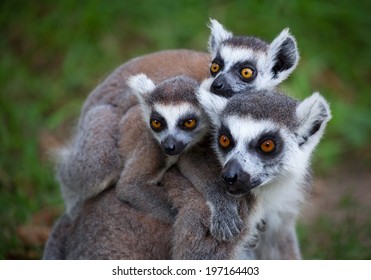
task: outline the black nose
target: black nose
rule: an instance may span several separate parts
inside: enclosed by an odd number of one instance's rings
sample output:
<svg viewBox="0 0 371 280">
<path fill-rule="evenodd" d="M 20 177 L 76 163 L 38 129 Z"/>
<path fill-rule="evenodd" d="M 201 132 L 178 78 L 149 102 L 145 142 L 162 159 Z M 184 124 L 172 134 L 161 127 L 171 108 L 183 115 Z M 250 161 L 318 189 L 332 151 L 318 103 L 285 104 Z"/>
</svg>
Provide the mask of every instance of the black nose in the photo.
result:
<svg viewBox="0 0 371 280">
<path fill-rule="evenodd" d="M 166 145 L 168 146 L 164 146 L 164 149 L 167 154 L 173 154 L 175 152 L 176 146 L 174 145 Z"/>
<path fill-rule="evenodd" d="M 211 89 L 213 92 L 218 91 L 222 89 L 223 89 L 224 85 L 224 82 L 218 79 L 214 80 L 214 81 L 211 86 Z"/>
<path fill-rule="evenodd" d="M 210 91 L 215 94 L 221 96 L 229 98 L 230 97 L 234 95 L 234 92 L 230 85 L 223 74 L 220 74 L 213 82 L 210 87 Z"/>
<path fill-rule="evenodd" d="M 224 182 L 228 185 L 233 185 L 237 182 L 238 178 L 238 174 L 236 173 L 223 173 L 221 176 Z"/>
<path fill-rule="evenodd" d="M 186 146 L 186 144 L 181 141 L 179 141 L 172 136 L 170 136 L 161 142 L 161 144 L 163 149 L 166 154 L 171 156 L 178 155 L 183 151 Z"/>
</svg>

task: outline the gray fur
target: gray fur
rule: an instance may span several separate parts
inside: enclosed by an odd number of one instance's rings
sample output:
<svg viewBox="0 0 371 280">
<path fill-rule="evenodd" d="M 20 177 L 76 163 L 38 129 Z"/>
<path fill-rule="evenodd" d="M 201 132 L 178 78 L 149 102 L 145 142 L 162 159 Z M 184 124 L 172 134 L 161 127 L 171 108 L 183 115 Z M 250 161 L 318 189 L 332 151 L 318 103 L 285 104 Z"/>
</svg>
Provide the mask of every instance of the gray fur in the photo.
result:
<svg viewBox="0 0 371 280">
<path fill-rule="evenodd" d="M 77 129 L 77 133 L 71 144 L 62 151 L 58 166 L 58 175 L 67 208 L 67 215 L 73 218 L 80 213 L 80 205 L 84 205 L 83 201 L 97 195 L 103 190 L 116 183 L 120 176 L 124 177 L 121 172 L 122 168 L 126 169 L 127 163 L 123 162 L 119 150 L 119 137 L 117 137 L 120 127 L 119 121 L 123 119 L 130 108 L 137 104 L 137 100 L 127 84 L 127 78 L 132 75 L 140 73 L 145 73 L 156 83 L 177 75 L 182 74 L 192 77 L 199 81 L 207 77 L 207 69 L 210 59 L 207 54 L 188 51 L 169 51 L 152 54 L 135 59 L 121 66 L 96 88 L 89 96 L 84 104 Z M 142 197 L 144 203 L 148 197 L 153 205 L 148 205 L 148 209 L 162 217 L 167 221 L 173 219 L 173 210 L 168 203 L 166 195 L 153 198 L 150 192 Z M 212 48 L 219 46 L 222 41 L 228 38 L 233 34 L 226 32 L 211 41 Z M 221 219 L 220 228 L 226 226 L 233 228 L 233 223 L 229 218 L 225 220 Z M 81 250 L 79 255 L 83 258 L 84 254 Z M 192 181 L 198 181 L 195 177 Z M 78 222 L 72 222 L 77 226 Z M 233 211 L 228 214 L 234 215 Z M 239 230 L 239 226 L 234 226 Z"/>
<path fill-rule="evenodd" d="M 136 259 L 140 260 L 151 259 L 228 259 L 235 258 L 235 248 L 240 247 L 243 242 L 239 236 L 228 242 L 218 241 L 209 234 L 210 222 L 210 211 L 204 199 L 198 192 L 175 168 L 171 168 L 163 177 L 162 186 L 169 199 L 176 208 L 178 212 L 173 223 L 159 220 L 145 212 L 133 208 L 117 199 L 115 189 L 111 188 L 101 193 L 94 198 L 87 200 L 74 221 L 65 215 L 56 223 L 46 245 L 43 259 Z M 241 218 L 246 219 L 247 205 L 253 205 L 253 200 L 249 201 L 247 197 L 236 200 Z M 243 230 L 248 232 L 248 227 Z"/>
<path fill-rule="evenodd" d="M 221 96 L 230 97 L 237 93 L 241 93 L 256 89 L 271 89 L 278 85 L 290 75 L 296 67 L 299 59 L 299 55 L 295 38 L 285 28 L 270 44 L 264 41 L 259 38 L 250 36 L 235 36 L 230 32 L 224 29 L 222 25 L 215 20 L 211 20 L 211 35 L 209 41 L 209 47 L 212 57 L 213 62 L 219 65 L 220 69 L 216 72 L 210 71 L 213 77 L 210 89 L 213 93 Z M 253 75 L 249 78 L 244 78 L 241 74 L 241 70 L 247 67 L 253 70 Z"/>
<path fill-rule="evenodd" d="M 222 166 L 221 177 L 225 182 L 225 186 L 231 194 L 242 196 L 247 193 L 253 193 L 256 198 L 255 208 L 249 210 L 250 224 L 250 229 L 261 219 L 266 220 L 266 231 L 262 235 L 258 246 L 254 251 L 258 258 L 279 259 L 293 259 L 300 258 L 300 252 L 295 231 L 296 220 L 301 208 L 310 190 L 310 157 L 324 132 L 324 128 L 331 117 L 329 106 L 323 97 L 316 93 L 301 102 L 275 91 L 252 91 L 240 95 L 236 95 L 229 99 L 218 97 L 216 103 L 211 102 L 215 96 L 206 90 L 208 84 L 204 84 L 201 88 L 198 95 L 200 102 L 213 120 L 214 128 L 214 146 Z M 276 148 L 270 153 L 263 153 L 260 146 L 266 139 L 273 139 Z M 218 144 L 219 135 L 228 135 L 231 145 L 227 149 Z"/>
<path fill-rule="evenodd" d="M 79 205 L 86 199 L 94 196 L 117 181 L 123 167 L 118 148 L 118 140 L 119 122 L 130 108 L 139 102 L 127 84 L 127 80 L 130 76 L 141 73 L 147 74 L 151 79 L 157 83 L 176 75 L 183 74 L 200 81 L 208 76 L 209 55 L 202 53 L 185 50 L 159 52 L 136 58 L 122 65 L 104 80 L 88 97 L 83 106 L 78 125 L 76 129 L 76 134 L 70 143 L 60 150 L 57 165 L 57 175 L 65 202 L 67 214 L 73 217 L 79 209 Z"/>
<path fill-rule="evenodd" d="M 175 121 L 176 127 L 170 127 L 170 120 L 164 117 L 164 121 L 169 123 L 160 133 L 167 133 L 176 139 L 180 133 L 190 133 L 191 141 L 187 143 L 187 150 L 182 152 L 178 163 L 179 167 L 188 166 L 180 169 L 187 174 L 193 174 L 192 178 L 200 178 L 196 175 L 199 168 L 195 163 L 203 160 L 201 156 L 211 150 L 209 144 L 194 156 L 195 152 L 193 146 L 203 138 L 208 130 L 208 124 L 195 95 L 199 83 L 186 77 L 178 77 L 167 80 L 159 84 L 150 92 L 146 92 L 142 85 L 152 83 L 144 75 L 131 78 L 131 84 L 134 90 L 136 85 L 140 86 L 140 96 L 144 96 L 141 102 L 143 111 L 142 122 L 133 128 L 132 123 L 138 123 L 141 118 L 139 108 L 134 107 L 128 111 L 127 116 L 120 123 L 120 131 L 119 150 L 124 162 L 124 167 L 116 187 L 117 194 L 120 199 L 133 207 L 149 213 L 157 218 L 164 220 L 171 220 L 171 204 L 161 197 L 164 191 L 162 187 L 157 184 L 161 180 L 163 175 L 170 166 L 176 162 L 177 158 L 173 160 L 174 156 L 168 155 L 161 149 L 161 141 L 151 135 L 159 132 L 154 132 L 146 126 L 147 118 L 151 114 L 146 111 L 156 109 L 157 102 L 162 105 L 165 101 L 169 110 L 176 105 L 188 106 L 190 111 L 199 110 L 192 115 L 197 116 L 197 125 L 195 129 L 191 130 L 178 129 L 178 115 L 168 115 Z M 223 192 L 216 180 L 210 181 L 204 180 L 206 164 L 201 175 L 203 180 L 190 180 L 205 198 L 213 210 L 211 220 L 211 234 L 219 240 L 228 240 L 237 235 L 242 230 L 242 222 L 238 214 L 236 203 Z M 171 165 L 166 164 L 171 161 Z"/>
<path fill-rule="evenodd" d="M 188 103 L 196 107 L 200 107 L 195 94 L 195 90 L 198 88 L 199 84 L 197 81 L 186 76 L 182 75 L 171 78 L 158 84 L 152 94 L 150 94 L 146 100 L 149 106 L 153 106 L 155 104 L 178 104 L 183 102 Z"/>
<path fill-rule="evenodd" d="M 222 42 L 223 45 L 227 45 L 232 47 L 241 48 L 248 48 L 253 50 L 257 52 L 267 52 L 269 48 L 269 44 L 265 41 L 259 38 L 250 36 L 234 36 Z"/>
<path fill-rule="evenodd" d="M 276 90 L 265 90 L 255 91 L 251 90 L 245 95 L 239 95 L 229 100 L 228 104 L 222 114 L 221 117 L 229 115 L 244 116 L 249 116 L 256 120 L 269 120 L 287 127 L 287 128 L 294 129 L 297 125 L 297 121 L 295 118 L 295 112 L 298 102 L 298 101 L 292 98 L 288 98 L 287 96 Z"/>
</svg>

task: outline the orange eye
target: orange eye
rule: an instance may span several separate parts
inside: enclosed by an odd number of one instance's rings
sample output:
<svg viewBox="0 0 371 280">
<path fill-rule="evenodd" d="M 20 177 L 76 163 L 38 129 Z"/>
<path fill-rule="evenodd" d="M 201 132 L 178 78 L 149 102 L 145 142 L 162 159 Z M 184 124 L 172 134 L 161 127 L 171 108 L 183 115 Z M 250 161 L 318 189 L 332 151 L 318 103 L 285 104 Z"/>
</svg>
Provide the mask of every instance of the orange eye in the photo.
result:
<svg viewBox="0 0 371 280">
<path fill-rule="evenodd" d="M 252 77 L 252 76 L 254 72 L 251 68 L 243 68 L 240 72 L 243 78 L 247 79 Z"/>
<path fill-rule="evenodd" d="M 184 126 L 189 129 L 193 129 L 196 125 L 197 123 L 195 119 L 189 119 L 184 122 Z"/>
<path fill-rule="evenodd" d="M 273 140 L 266 140 L 261 143 L 260 148 L 264 153 L 269 153 L 273 152 L 275 148 L 275 144 Z"/>
<path fill-rule="evenodd" d="M 152 119 L 150 123 L 152 128 L 156 129 L 160 129 L 162 125 L 162 124 L 159 120 L 155 119 Z"/>
<path fill-rule="evenodd" d="M 223 135 L 220 136 L 219 141 L 220 146 L 224 148 L 228 148 L 230 146 L 231 142 L 228 136 L 227 136 L 223 134 Z"/>
<path fill-rule="evenodd" d="M 219 72 L 220 68 L 220 65 L 214 62 L 214 63 L 211 64 L 210 71 L 215 74 L 215 73 Z"/>
</svg>

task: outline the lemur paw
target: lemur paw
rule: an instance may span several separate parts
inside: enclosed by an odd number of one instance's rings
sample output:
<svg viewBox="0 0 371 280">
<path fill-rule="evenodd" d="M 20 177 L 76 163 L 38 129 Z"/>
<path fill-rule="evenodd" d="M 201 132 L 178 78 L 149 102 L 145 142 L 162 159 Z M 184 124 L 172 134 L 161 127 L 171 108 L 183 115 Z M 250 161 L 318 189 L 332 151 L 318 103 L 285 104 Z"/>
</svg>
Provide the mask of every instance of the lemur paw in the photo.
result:
<svg viewBox="0 0 371 280">
<path fill-rule="evenodd" d="M 264 219 L 260 219 L 262 220 L 256 224 L 256 228 L 261 232 L 265 232 L 266 228 L 266 223 Z"/>
<path fill-rule="evenodd" d="M 256 233 L 250 236 L 248 241 L 244 244 L 244 248 L 247 250 L 255 249 L 257 246 L 259 242 L 259 235 Z"/>
<path fill-rule="evenodd" d="M 213 211 L 211 218 L 211 224 L 210 231 L 213 237 L 221 241 L 229 241 L 240 233 L 243 228 L 243 222 L 239 216 L 236 208 L 230 207 L 220 209 Z"/>
</svg>

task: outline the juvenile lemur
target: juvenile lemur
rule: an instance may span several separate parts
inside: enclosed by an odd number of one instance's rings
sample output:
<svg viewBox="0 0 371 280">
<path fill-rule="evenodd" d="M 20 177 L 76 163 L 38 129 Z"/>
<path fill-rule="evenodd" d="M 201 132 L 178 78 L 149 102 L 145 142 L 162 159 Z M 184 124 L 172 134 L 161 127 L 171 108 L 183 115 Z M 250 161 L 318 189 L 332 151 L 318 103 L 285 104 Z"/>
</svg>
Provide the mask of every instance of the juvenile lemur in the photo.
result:
<svg viewBox="0 0 371 280">
<path fill-rule="evenodd" d="M 196 144 L 208 140 L 205 136 L 208 131 L 209 125 L 206 116 L 198 103 L 196 95 L 199 84 L 193 79 L 183 76 L 179 76 L 163 81 L 156 86 L 146 75 L 140 74 L 130 78 L 128 83 L 139 100 L 141 109 L 137 106 L 132 107 L 119 123 L 121 137 L 118 143 L 119 151 L 124 163 L 123 170 L 116 186 L 117 194 L 120 199 L 135 208 L 165 220 L 171 220 L 171 202 L 167 203 L 166 192 L 161 185 L 158 185 L 167 169 L 176 163 L 181 154 L 179 165 L 182 166 L 182 161 L 189 159 L 189 154 L 200 148 L 193 149 Z M 214 210 L 211 219 L 211 233 L 219 240 L 229 240 L 240 232 L 243 226 L 238 214 L 235 199 L 228 196 L 220 186 L 217 179 L 208 182 L 204 181 L 196 184 L 195 188 L 199 190 Z M 206 153 L 210 145 L 205 144 L 203 149 Z M 190 166 L 191 170 L 199 167 Z"/>
<path fill-rule="evenodd" d="M 138 104 L 138 100 L 127 83 L 129 77 L 143 72 L 156 83 L 178 75 L 185 75 L 200 82 L 208 76 L 209 71 L 208 67 L 210 60 L 209 56 L 205 53 L 187 50 L 171 50 L 150 54 L 133 59 L 119 67 L 102 82 L 87 98 L 82 108 L 76 132 L 71 142 L 58 151 L 56 171 L 58 180 L 60 183 L 67 214 L 73 218 L 79 210 L 81 204 L 87 199 L 96 195 L 109 186 L 116 183 L 121 173 L 123 165 L 118 149 L 119 133 L 119 122 L 131 107 Z"/>
</svg>

